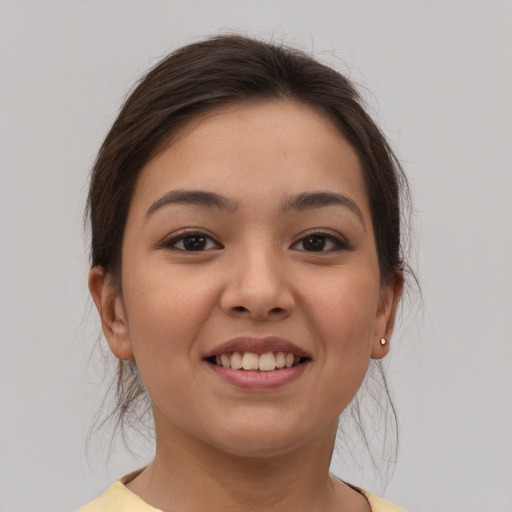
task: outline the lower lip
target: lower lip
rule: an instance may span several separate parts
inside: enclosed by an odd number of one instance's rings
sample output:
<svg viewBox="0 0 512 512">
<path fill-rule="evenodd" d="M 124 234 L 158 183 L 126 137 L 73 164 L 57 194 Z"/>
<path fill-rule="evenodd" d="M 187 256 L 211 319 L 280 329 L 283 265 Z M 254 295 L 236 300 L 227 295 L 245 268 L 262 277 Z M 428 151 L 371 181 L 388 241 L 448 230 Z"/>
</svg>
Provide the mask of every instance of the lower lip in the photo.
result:
<svg viewBox="0 0 512 512">
<path fill-rule="evenodd" d="M 227 382 L 237 387 L 245 389 L 263 390 L 274 389 L 278 388 L 298 378 L 304 371 L 308 363 L 302 363 L 290 368 L 285 368 L 268 372 L 254 371 L 236 370 L 229 368 L 225 368 L 208 362 L 207 363 L 217 375 Z"/>
</svg>

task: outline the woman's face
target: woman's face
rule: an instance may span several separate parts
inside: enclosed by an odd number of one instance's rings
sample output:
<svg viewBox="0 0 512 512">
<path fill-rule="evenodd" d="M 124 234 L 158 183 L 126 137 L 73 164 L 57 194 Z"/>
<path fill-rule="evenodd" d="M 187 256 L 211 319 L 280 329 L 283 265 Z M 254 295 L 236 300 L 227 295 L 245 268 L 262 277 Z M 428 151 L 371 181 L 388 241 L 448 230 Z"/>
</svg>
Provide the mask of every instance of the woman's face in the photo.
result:
<svg viewBox="0 0 512 512">
<path fill-rule="evenodd" d="M 379 341 L 390 332 L 400 285 L 382 286 L 368 200 L 358 156 L 330 119 L 310 107 L 292 102 L 278 101 L 234 105 L 190 121 L 168 145 L 144 167 L 137 182 L 128 216 L 122 249 L 121 292 L 110 286 L 110 281 L 91 277 L 92 294 L 103 303 L 104 328 L 113 352 L 122 359 L 134 358 L 154 406 L 157 436 L 178 434 L 236 455 L 266 456 L 304 447 L 320 436 L 334 436 L 338 416 L 355 395 L 365 375 L 370 357 L 382 358 L 387 350 Z"/>
</svg>

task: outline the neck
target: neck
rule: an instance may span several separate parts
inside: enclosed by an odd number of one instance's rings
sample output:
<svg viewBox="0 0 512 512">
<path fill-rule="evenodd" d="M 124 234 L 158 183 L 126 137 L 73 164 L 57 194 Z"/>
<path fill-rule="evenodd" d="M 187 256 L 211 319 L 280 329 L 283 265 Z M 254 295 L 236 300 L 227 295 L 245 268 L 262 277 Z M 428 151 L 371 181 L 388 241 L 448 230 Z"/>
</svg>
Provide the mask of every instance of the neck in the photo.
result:
<svg viewBox="0 0 512 512">
<path fill-rule="evenodd" d="M 206 510 L 213 512 L 238 509 L 250 512 L 261 512 L 265 511 L 282 512 L 306 510 L 315 511 L 369 510 L 365 499 L 347 486 L 329 476 L 329 467 L 336 431 L 335 423 L 323 434 L 306 446 L 279 456 L 269 457 L 248 457 L 229 454 L 189 436 L 176 428 L 172 428 L 172 436 L 168 430 L 165 436 L 157 435 L 157 448 L 155 458 L 139 476 L 126 486 L 149 504 L 166 512 L 192 512 Z"/>
</svg>

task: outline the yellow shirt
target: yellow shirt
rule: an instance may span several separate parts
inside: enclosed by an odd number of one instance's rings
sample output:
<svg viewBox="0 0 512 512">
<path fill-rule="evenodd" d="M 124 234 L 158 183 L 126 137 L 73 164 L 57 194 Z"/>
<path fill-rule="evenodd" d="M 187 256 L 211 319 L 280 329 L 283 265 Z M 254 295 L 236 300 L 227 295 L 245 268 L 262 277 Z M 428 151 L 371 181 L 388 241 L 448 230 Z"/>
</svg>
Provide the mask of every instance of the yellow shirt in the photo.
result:
<svg viewBox="0 0 512 512">
<path fill-rule="evenodd" d="M 78 510 L 77 512 L 164 512 L 151 506 L 146 503 L 139 497 L 128 489 L 124 484 L 134 478 L 133 473 L 116 482 L 102 495 Z M 377 497 L 364 490 L 356 488 L 366 497 L 371 507 L 372 512 L 405 512 L 402 510 L 387 501 Z"/>
</svg>

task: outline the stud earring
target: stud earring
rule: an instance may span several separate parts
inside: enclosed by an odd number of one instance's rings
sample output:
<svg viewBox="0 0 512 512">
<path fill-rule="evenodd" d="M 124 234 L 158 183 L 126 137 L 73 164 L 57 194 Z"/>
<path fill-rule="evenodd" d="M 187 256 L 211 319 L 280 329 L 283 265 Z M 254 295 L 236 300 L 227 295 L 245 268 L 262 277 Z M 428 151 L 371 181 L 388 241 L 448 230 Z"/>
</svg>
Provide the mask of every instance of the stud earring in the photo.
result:
<svg viewBox="0 0 512 512">
<path fill-rule="evenodd" d="M 387 344 L 387 340 L 385 338 L 381 338 L 380 343 L 383 347 L 384 346 Z"/>
</svg>

